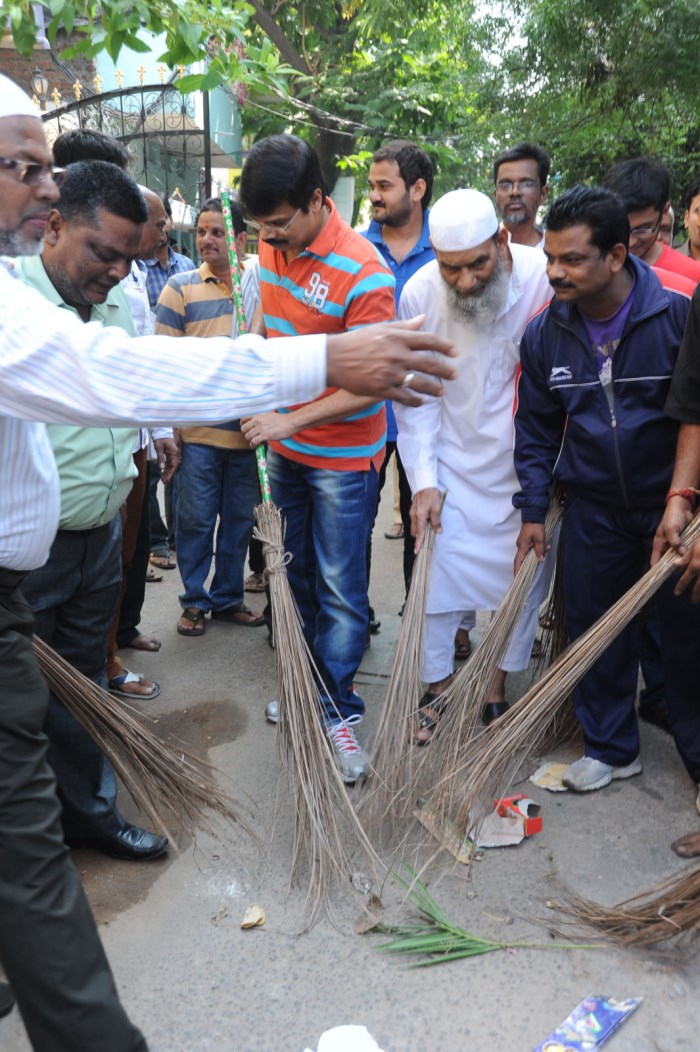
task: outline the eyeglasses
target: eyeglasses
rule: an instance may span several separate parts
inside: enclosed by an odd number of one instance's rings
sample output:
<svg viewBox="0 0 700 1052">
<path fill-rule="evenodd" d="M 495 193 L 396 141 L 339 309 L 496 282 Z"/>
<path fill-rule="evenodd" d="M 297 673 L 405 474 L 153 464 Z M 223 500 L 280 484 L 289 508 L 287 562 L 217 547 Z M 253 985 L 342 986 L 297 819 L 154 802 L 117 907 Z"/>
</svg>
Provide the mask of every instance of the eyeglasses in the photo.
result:
<svg viewBox="0 0 700 1052">
<path fill-rule="evenodd" d="M 658 232 L 661 224 L 661 214 L 654 224 L 649 223 L 636 226 L 630 229 L 630 237 L 642 237 L 654 235 Z"/>
<path fill-rule="evenodd" d="M 286 234 L 295 220 L 303 209 L 300 206 L 286 223 L 280 225 L 277 221 L 269 222 L 260 222 L 252 220 L 247 220 L 247 225 L 257 232 L 266 229 L 275 233 Z"/>
<path fill-rule="evenodd" d="M 527 192 L 537 189 L 538 185 L 536 180 L 527 178 L 519 180 L 501 180 L 496 183 L 496 187 L 500 191 L 507 193 L 511 192 L 515 188 Z"/>
<path fill-rule="evenodd" d="M 8 158 L 0 157 L 0 168 L 16 172 L 20 182 L 35 188 L 41 181 L 50 179 L 60 188 L 67 174 L 67 169 L 51 165 L 47 166 L 36 163 L 30 163 Z"/>
</svg>

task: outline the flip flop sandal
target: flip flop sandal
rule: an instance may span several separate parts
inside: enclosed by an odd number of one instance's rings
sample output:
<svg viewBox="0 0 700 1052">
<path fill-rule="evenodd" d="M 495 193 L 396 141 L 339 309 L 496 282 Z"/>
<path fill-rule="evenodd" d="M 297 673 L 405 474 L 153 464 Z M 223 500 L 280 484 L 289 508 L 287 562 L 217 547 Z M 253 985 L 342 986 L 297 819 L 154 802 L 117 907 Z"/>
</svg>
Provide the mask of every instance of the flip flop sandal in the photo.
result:
<svg viewBox="0 0 700 1052">
<path fill-rule="evenodd" d="M 439 718 L 444 709 L 445 705 L 445 701 L 438 701 L 438 695 L 431 692 L 426 692 L 421 699 L 417 713 L 419 730 L 430 732 L 430 737 L 425 739 L 414 738 L 415 744 L 420 747 L 427 746 L 432 739 L 433 733 L 437 727 Z M 431 712 L 436 715 L 430 715 Z"/>
<path fill-rule="evenodd" d="M 192 623 L 192 628 L 186 628 L 178 624 L 176 629 L 178 634 L 185 636 L 202 636 L 205 632 L 205 616 L 204 611 L 198 608 L 186 608 L 182 610 L 181 617 Z"/>
<path fill-rule="evenodd" d="M 161 692 L 160 685 L 152 680 L 152 691 L 148 693 L 138 693 L 122 689 L 126 684 L 133 683 L 137 683 L 143 686 L 147 683 L 146 677 L 141 674 L 133 672 L 124 668 L 121 673 L 111 678 L 108 682 L 108 688 L 110 693 L 122 696 L 132 700 L 137 699 L 150 700 L 156 698 Z"/>
<path fill-rule="evenodd" d="M 226 607 L 220 610 L 212 610 L 211 615 L 212 619 L 240 625 L 244 627 L 260 627 L 266 624 L 263 615 L 255 615 L 251 609 L 244 603 L 239 603 L 232 606 Z"/>
<path fill-rule="evenodd" d="M 177 564 L 175 558 L 171 555 L 165 556 L 151 555 L 149 560 L 151 564 L 159 569 L 166 570 L 174 570 Z"/>
<path fill-rule="evenodd" d="M 257 573 L 251 573 L 244 583 L 244 591 L 248 593 L 261 593 L 265 592 L 265 582 L 263 574 L 255 572 Z"/>
<path fill-rule="evenodd" d="M 159 582 L 163 580 L 163 573 L 158 573 L 151 567 L 149 567 L 146 572 L 145 579 L 147 583 L 155 583 Z"/>
</svg>

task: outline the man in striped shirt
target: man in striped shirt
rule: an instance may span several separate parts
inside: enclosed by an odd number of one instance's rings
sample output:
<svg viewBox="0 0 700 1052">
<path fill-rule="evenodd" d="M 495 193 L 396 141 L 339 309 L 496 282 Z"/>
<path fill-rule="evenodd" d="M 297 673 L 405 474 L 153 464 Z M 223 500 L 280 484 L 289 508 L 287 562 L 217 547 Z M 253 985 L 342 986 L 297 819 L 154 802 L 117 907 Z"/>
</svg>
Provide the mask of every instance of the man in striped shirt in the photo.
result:
<svg viewBox="0 0 700 1052">
<path fill-rule="evenodd" d="M 341 389 L 329 388 L 315 401 L 245 420 L 242 429 L 254 446 L 268 439 L 271 491 L 287 522 L 286 545 L 294 556 L 288 568 L 289 580 L 303 621 L 305 636 L 328 695 L 322 689 L 321 712 L 345 782 L 351 783 L 366 772 L 367 758 L 357 741 L 353 727 L 364 715 L 364 702 L 354 689 L 353 681 L 363 655 L 368 621 L 366 548 L 376 508 L 378 473 L 383 459 L 386 434 L 384 402 L 357 397 Z M 240 200 L 259 233 L 262 325 L 268 337 L 339 332 L 394 318 L 394 279 L 375 247 L 341 220 L 327 193 L 318 158 L 309 145 L 292 135 L 278 135 L 259 141 L 251 150 L 241 175 Z M 270 703 L 265 711 L 269 720 L 278 720 L 277 702 Z"/>
<path fill-rule="evenodd" d="M 244 568 L 259 492 L 255 455 L 240 430 L 240 420 L 222 424 L 184 428 L 179 431 L 183 459 L 176 479 L 178 564 L 184 588 L 179 600 L 183 609 L 176 629 L 180 635 L 199 636 L 204 633 L 207 613 L 214 619 L 251 627 L 264 626 L 264 619 L 250 610 L 244 603 Z M 239 334 L 233 303 L 232 280 L 221 199 L 215 197 L 205 202 L 196 220 L 196 248 L 204 263 L 197 269 L 170 277 L 158 301 L 156 332 L 161 335 L 210 337 Z M 242 276 L 242 290 L 248 327 L 252 321 L 260 297 L 257 260 L 245 264 L 243 257 L 246 239 L 245 223 L 239 205 L 232 201 L 232 217 Z M 215 574 L 208 589 L 205 584 L 211 567 L 217 521 Z"/>
</svg>

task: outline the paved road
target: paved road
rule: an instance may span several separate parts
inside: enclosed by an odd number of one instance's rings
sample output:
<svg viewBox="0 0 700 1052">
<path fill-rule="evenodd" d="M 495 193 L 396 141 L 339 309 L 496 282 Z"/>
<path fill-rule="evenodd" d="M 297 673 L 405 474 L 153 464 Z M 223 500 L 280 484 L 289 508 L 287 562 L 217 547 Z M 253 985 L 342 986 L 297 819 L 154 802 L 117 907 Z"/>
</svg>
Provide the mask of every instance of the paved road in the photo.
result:
<svg viewBox="0 0 700 1052">
<path fill-rule="evenodd" d="M 266 847 L 262 855 L 234 831 L 218 841 L 204 834 L 165 861 L 139 865 L 108 861 L 88 852 L 75 852 L 126 1005 L 147 1034 L 152 1052 L 297 1052 L 316 1045 L 322 1031 L 342 1023 L 364 1023 L 385 1052 L 529 1052 L 588 993 L 645 997 L 642 1007 L 610 1042 L 611 1052 L 687 1052 L 700 1048 L 697 1027 L 698 963 L 674 964 L 613 950 L 517 950 L 415 971 L 376 952 L 378 937 L 351 934 L 358 903 L 347 893 L 337 894 L 337 928 L 322 920 L 307 934 L 299 935 L 304 889 L 289 889 L 290 801 L 284 776 L 279 779 L 274 733 L 261 714 L 266 700 L 274 695 L 275 671 L 264 631 L 211 623 L 204 638 L 187 640 L 176 635 L 178 572 L 149 587 L 143 627 L 164 640 L 159 655 L 127 655 L 130 666 L 157 677 L 164 691 L 146 710 L 162 728 L 205 750 L 231 783 L 234 794 L 250 807 Z M 529 787 L 544 813 L 544 833 L 513 848 L 487 852 L 470 873 L 445 861 L 431 870 L 431 890 L 453 921 L 484 936 L 502 940 L 549 940 L 548 932 L 529 919 L 546 915 L 545 902 L 561 883 L 602 902 L 612 903 L 645 889 L 683 867 L 668 847 L 673 838 L 699 826 L 691 787 L 668 738 L 658 729 L 643 727 L 644 775 L 586 796 L 554 795 Z M 371 710 L 360 735 L 372 739 L 400 625 L 397 613 L 402 600 L 400 543 L 383 539 L 390 517 L 386 499 L 377 525 L 371 594 L 382 626 L 357 678 Z M 16 1012 L 0 1023 L 0 1047 L 7 1052 L 25 1052 L 28 1047 Z M 400 890 L 388 880 L 378 889 L 390 920 L 403 916 Z M 248 904 L 261 903 L 268 914 L 265 928 L 242 932 L 239 923 Z M 577 751 L 562 748 L 549 758 L 574 759 Z M 415 859 L 414 845 L 406 843 L 401 856 Z M 508 689 L 516 696 L 526 680 L 524 675 Z"/>
</svg>

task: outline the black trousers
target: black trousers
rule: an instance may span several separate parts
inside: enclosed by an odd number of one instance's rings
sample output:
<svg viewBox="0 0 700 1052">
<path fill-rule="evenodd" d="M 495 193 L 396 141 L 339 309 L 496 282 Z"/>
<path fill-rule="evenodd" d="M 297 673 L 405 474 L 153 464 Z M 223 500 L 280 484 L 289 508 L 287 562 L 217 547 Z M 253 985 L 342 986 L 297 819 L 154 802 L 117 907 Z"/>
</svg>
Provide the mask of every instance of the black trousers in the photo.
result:
<svg viewBox="0 0 700 1052">
<path fill-rule="evenodd" d="M 577 495 L 568 499 L 561 537 L 565 611 L 570 639 L 575 640 L 640 578 L 647 567 L 655 530 L 663 509 L 620 511 L 597 504 Z M 634 705 L 637 688 L 639 653 L 639 636 L 637 619 L 621 631 L 573 691 L 577 715 L 582 725 L 586 743 L 585 754 L 615 766 L 626 766 L 639 755 L 639 731 Z M 700 782 L 700 701 L 697 689 L 697 669 L 700 665 L 700 604 L 692 604 L 688 592 L 679 597 L 673 595 L 677 574 L 663 584 L 656 594 L 663 673 L 669 722 L 681 759 L 694 782 Z"/>
<path fill-rule="evenodd" d="M 31 610 L 19 591 L 19 575 L 0 569 L 0 959 L 13 988 L 34 1051 L 43 1052 L 146 1052 L 146 1042 L 124 1011 L 79 878 L 63 842 L 55 780 L 46 759 L 47 740 L 43 732 L 49 693 L 37 665 L 31 642 L 33 619 Z"/>
</svg>

